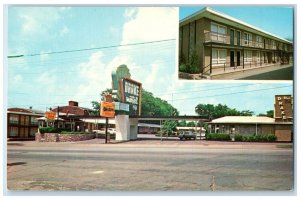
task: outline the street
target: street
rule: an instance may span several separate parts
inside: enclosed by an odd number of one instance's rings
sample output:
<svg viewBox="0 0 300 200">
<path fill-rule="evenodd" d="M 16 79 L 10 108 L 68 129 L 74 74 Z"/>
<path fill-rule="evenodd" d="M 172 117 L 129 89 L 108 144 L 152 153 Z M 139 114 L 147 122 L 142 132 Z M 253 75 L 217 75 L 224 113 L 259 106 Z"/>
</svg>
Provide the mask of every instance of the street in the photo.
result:
<svg viewBox="0 0 300 200">
<path fill-rule="evenodd" d="M 8 145 L 7 184 L 9 190 L 14 191 L 19 190 L 42 191 L 199 191 L 288 191 L 293 189 L 293 152 L 291 148 L 277 148 L 273 145 L 253 145 L 249 144 L 244 147 L 230 143 L 226 146 L 220 143 L 216 149 L 213 143 L 198 141 L 186 141 L 190 143 L 169 143 L 165 140 L 164 143 L 154 142 L 150 145 L 132 142 L 116 144 L 97 144 L 92 141 L 89 143 L 58 144 L 46 143 L 26 142 Z"/>
</svg>

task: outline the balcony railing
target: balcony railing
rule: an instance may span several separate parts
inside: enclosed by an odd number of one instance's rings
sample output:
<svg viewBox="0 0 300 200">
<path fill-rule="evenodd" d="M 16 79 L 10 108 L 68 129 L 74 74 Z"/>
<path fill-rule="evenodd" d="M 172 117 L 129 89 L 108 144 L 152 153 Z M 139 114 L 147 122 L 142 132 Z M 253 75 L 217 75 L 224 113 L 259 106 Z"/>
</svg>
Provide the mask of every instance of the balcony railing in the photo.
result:
<svg viewBox="0 0 300 200">
<path fill-rule="evenodd" d="M 265 43 L 253 40 L 246 40 L 242 38 L 238 39 L 237 37 L 233 37 L 233 38 L 228 35 L 212 32 L 206 32 L 205 35 L 205 42 L 214 42 L 218 43 L 231 45 L 238 46 L 251 47 L 264 49 L 275 50 L 277 49 L 276 45 L 266 44 Z"/>
</svg>

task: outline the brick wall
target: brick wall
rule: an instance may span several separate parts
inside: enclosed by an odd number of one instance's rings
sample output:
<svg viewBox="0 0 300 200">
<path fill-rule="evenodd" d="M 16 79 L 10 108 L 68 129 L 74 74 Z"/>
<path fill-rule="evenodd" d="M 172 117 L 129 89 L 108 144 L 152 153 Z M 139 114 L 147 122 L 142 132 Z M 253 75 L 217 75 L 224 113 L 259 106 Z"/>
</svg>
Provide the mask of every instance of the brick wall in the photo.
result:
<svg viewBox="0 0 300 200">
<path fill-rule="evenodd" d="M 93 139 L 95 138 L 95 134 L 67 134 L 49 133 L 36 133 L 35 138 L 36 141 L 39 142 L 68 142 L 81 141 Z"/>
<path fill-rule="evenodd" d="M 292 126 L 290 125 L 276 125 L 275 128 L 275 134 L 277 138 L 277 141 L 284 141 L 291 142 L 292 140 Z"/>
</svg>

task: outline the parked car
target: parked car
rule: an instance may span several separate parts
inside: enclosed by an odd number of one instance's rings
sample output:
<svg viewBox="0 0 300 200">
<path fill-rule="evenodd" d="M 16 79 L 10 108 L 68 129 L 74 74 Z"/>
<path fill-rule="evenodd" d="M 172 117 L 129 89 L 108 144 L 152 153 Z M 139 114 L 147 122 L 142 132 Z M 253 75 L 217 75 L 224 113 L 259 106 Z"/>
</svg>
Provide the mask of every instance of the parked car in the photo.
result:
<svg viewBox="0 0 300 200">
<path fill-rule="evenodd" d="M 113 128 L 108 128 L 108 132 L 111 134 L 116 134 L 116 130 Z"/>
<path fill-rule="evenodd" d="M 102 129 L 98 130 L 93 130 L 93 133 L 100 134 L 105 134 L 105 129 Z"/>
<path fill-rule="evenodd" d="M 180 133 L 178 137 L 179 137 L 180 140 L 185 140 L 189 139 L 189 140 L 193 139 L 196 140 L 196 134 L 191 131 L 185 131 L 181 133 Z"/>
</svg>

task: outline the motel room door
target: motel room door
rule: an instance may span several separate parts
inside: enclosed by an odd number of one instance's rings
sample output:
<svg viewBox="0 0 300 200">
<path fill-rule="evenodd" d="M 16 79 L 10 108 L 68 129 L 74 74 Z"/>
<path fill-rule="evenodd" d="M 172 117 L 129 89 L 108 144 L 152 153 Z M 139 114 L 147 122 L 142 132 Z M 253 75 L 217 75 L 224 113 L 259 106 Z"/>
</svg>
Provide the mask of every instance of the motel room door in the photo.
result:
<svg viewBox="0 0 300 200">
<path fill-rule="evenodd" d="M 237 66 L 240 66 L 240 59 L 241 55 L 240 51 L 237 51 Z"/>
<path fill-rule="evenodd" d="M 234 67 L 234 63 L 235 65 L 234 60 L 234 51 L 230 51 L 230 67 Z"/>
</svg>

